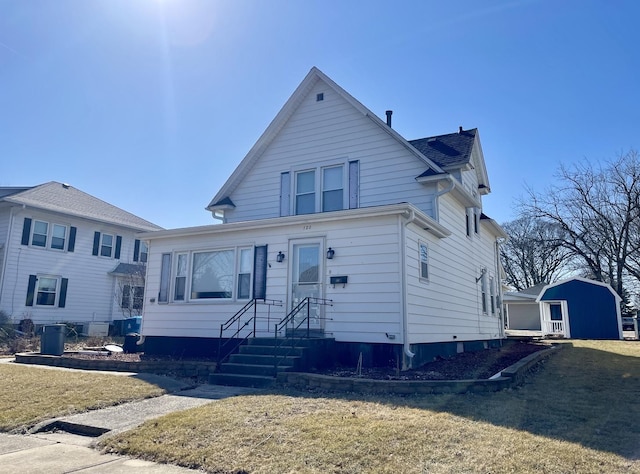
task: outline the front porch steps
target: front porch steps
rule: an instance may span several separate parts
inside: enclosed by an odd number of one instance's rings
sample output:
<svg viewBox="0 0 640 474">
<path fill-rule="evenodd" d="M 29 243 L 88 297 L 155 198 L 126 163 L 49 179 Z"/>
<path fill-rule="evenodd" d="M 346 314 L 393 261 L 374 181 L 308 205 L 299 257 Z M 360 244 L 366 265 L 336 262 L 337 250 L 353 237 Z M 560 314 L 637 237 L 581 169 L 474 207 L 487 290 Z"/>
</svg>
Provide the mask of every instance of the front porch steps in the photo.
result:
<svg viewBox="0 0 640 474">
<path fill-rule="evenodd" d="M 209 383 L 218 385 L 266 388 L 274 385 L 278 371 L 309 370 L 321 356 L 322 348 L 331 340 L 323 339 L 308 339 L 298 338 L 289 340 L 270 338 L 252 338 L 239 347 L 238 353 L 231 354 L 226 362 L 221 363 L 216 373 L 209 376 Z"/>
</svg>

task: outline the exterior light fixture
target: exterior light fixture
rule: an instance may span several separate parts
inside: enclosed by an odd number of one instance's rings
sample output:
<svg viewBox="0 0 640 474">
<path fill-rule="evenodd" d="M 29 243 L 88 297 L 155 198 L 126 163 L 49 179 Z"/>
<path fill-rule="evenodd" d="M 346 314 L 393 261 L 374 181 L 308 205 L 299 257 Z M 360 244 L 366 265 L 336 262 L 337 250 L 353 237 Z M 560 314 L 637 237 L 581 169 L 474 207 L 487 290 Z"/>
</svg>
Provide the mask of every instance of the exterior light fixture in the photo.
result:
<svg viewBox="0 0 640 474">
<path fill-rule="evenodd" d="M 285 258 L 285 254 L 280 251 L 279 251 L 276 257 L 276 261 L 279 263 L 283 262 Z"/>
<path fill-rule="evenodd" d="M 335 255 L 335 251 L 330 247 L 329 247 L 326 254 L 326 258 L 330 260 L 333 259 L 334 255 Z"/>
</svg>

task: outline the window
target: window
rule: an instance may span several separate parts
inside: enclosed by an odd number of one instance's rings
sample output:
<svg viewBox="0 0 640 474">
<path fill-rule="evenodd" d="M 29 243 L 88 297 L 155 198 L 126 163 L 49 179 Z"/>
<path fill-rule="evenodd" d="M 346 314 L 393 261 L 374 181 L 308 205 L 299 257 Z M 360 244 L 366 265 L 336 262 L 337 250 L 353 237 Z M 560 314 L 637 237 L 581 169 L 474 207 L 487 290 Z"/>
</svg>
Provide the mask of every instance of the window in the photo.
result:
<svg viewBox="0 0 640 474">
<path fill-rule="evenodd" d="M 38 278 L 37 284 L 37 288 L 36 305 L 53 306 L 55 305 L 57 288 L 58 286 L 58 278 L 46 277 L 43 276 Z"/>
<path fill-rule="evenodd" d="M 26 302 L 26 306 L 43 306 L 50 307 L 57 306 L 62 308 L 65 307 L 68 284 L 68 279 L 50 275 L 29 275 Z"/>
<path fill-rule="evenodd" d="M 295 215 L 315 213 L 315 171 L 311 171 L 307 171 L 296 173 L 296 178 Z"/>
<path fill-rule="evenodd" d="M 326 212 L 338 210 L 342 210 L 344 206 L 343 205 L 344 194 L 343 187 L 343 167 L 341 166 L 325 168 L 322 171 L 322 212 Z"/>
<path fill-rule="evenodd" d="M 144 286 L 133 286 L 126 284 L 123 286 L 122 295 L 121 308 L 128 310 L 134 310 L 139 313 L 142 309 L 144 296 Z"/>
<path fill-rule="evenodd" d="M 135 238 L 134 245 L 134 250 L 133 261 L 136 262 L 146 263 L 148 259 L 148 244 L 145 242 Z"/>
<path fill-rule="evenodd" d="M 237 299 L 249 299 L 251 294 L 251 274 L 253 265 L 252 258 L 253 254 L 252 249 L 241 249 L 240 251 L 238 277 L 238 288 Z"/>
<path fill-rule="evenodd" d="M 47 243 L 48 227 L 48 223 L 46 222 L 34 220 L 34 226 L 32 238 L 31 242 L 33 246 L 46 247 Z"/>
<path fill-rule="evenodd" d="M 428 280 L 429 276 L 428 265 L 428 249 L 427 244 L 420 242 L 419 245 L 419 252 L 420 270 L 419 274 L 421 279 Z"/>
<path fill-rule="evenodd" d="M 51 249 L 64 250 L 65 246 L 67 227 L 57 224 L 53 224 L 52 228 Z"/>
<path fill-rule="evenodd" d="M 158 303 L 167 303 L 169 296 L 170 279 L 171 265 L 171 254 L 167 253 L 162 254 L 161 261 L 161 268 L 160 285 L 158 297 Z"/>
<path fill-rule="evenodd" d="M 145 263 L 147 262 L 148 258 L 148 244 L 145 242 L 141 242 L 140 245 L 140 250 L 139 261 Z"/>
<path fill-rule="evenodd" d="M 234 256 L 235 252 L 231 250 L 194 253 L 191 277 L 191 298 L 196 299 L 206 299 L 213 298 L 228 299 L 233 297 L 234 267 Z"/>
<path fill-rule="evenodd" d="M 184 301 L 185 299 L 187 274 L 188 256 L 187 254 L 177 254 L 177 261 L 175 281 L 174 288 L 174 301 Z"/>
<path fill-rule="evenodd" d="M 107 257 L 111 257 L 113 249 L 114 239 L 113 235 L 103 233 L 101 237 L 100 252 L 100 256 Z"/>
<path fill-rule="evenodd" d="M 473 218 L 473 209 L 471 208 L 466 208 L 465 220 L 466 228 L 466 235 L 471 238 L 471 221 Z"/>
<path fill-rule="evenodd" d="M 487 273 L 485 268 L 481 268 L 481 279 L 480 277 L 481 284 L 481 296 L 482 312 L 486 314 L 488 312 L 487 309 Z"/>
<path fill-rule="evenodd" d="M 473 215 L 474 221 L 474 230 L 475 234 L 479 234 L 480 219 L 481 213 L 479 209 L 475 207 Z"/>
<path fill-rule="evenodd" d="M 77 231 L 76 227 L 63 225 L 25 218 L 23 225 L 21 244 L 26 246 L 30 246 L 64 251 L 66 246 L 66 251 L 70 252 L 74 251 L 76 233 Z"/>
</svg>

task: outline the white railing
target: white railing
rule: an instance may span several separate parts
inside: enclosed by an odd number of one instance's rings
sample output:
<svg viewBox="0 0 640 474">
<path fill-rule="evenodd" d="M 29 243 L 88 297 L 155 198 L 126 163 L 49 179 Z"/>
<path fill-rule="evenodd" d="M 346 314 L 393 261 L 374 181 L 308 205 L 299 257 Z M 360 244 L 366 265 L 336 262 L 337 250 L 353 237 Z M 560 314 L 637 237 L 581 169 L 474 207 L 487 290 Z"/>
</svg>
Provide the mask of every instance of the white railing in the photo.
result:
<svg viewBox="0 0 640 474">
<path fill-rule="evenodd" d="M 564 321 L 558 321 L 544 320 L 544 330 L 545 334 L 558 335 L 565 335 L 564 326 Z"/>
</svg>

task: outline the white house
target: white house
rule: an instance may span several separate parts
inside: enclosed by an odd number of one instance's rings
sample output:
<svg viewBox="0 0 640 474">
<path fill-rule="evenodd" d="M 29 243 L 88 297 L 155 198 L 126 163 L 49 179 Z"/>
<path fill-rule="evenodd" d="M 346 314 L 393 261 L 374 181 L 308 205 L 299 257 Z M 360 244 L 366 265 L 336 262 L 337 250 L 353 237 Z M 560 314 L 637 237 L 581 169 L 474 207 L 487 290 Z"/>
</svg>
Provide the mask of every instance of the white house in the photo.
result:
<svg viewBox="0 0 640 474">
<path fill-rule="evenodd" d="M 142 330 L 145 340 L 145 352 L 204 353 L 217 350 L 217 339 L 239 337 L 236 326 L 221 329 L 221 325 L 254 299 L 281 302 L 282 306 L 256 305 L 255 336 L 273 335 L 276 324 L 301 302 L 305 306 L 295 319 L 311 334 L 336 340 L 336 352 L 382 363 L 399 356 L 405 368 L 419 365 L 437 356 L 498 344 L 503 337 L 498 241 L 506 236 L 500 227 L 482 212 L 482 198 L 491 191 L 478 131 L 460 129 L 454 133 L 408 141 L 391 128 L 391 112 L 382 120 L 316 68 L 312 69 L 207 207 L 221 224 L 144 233 L 139 237 L 149 242 L 149 258 Z"/>
<path fill-rule="evenodd" d="M 144 267 L 147 257 L 147 244 L 136 238 L 136 233 L 162 228 L 68 185 L 55 182 L 49 182 L 33 187 L 0 187 L 0 309 L 16 323 L 24 319 L 30 319 L 36 324 L 67 322 L 84 324 L 92 322 L 109 322 L 140 312 L 143 292 Z"/>
</svg>

